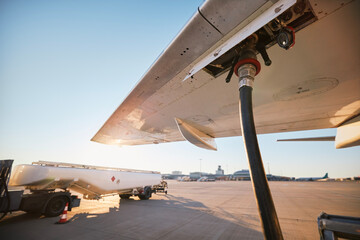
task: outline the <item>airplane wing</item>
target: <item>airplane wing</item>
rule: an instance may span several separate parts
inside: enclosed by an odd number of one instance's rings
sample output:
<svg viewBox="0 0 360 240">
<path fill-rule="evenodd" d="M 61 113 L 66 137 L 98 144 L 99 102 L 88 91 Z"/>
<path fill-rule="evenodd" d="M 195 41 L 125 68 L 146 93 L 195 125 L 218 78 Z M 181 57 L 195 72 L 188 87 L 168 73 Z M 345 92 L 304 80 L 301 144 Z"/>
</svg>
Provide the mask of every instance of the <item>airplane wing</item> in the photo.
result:
<svg viewBox="0 0 360 240">
<path fill-rule="evenodd" d="M 251 35 L 257 37 L 273 63 L 266 67 L 258 53 L 258 58 L 262 65 L 261 70 L 255 79 L 253 100 L 256 130 L 258 134 L 329 128 L 337 127 L 341 146 L 360 144 L 360 54 L 359 1 L 343 1 L 281 0 L 277 1 L 255 0 L 240 1 L 236 0 L 217 1 L 209 0 L 204 3 L 157 60 L 150 68 L 131 92 L 91 140 L 106 144 L 125 145 L 153 144 L 187 140 L 196 145 L 209 149 L 216 149 L 215 138 L 241 135 L 238 105 L 238 79 L 234 74 L 229 83 L 225 82 L 234 57 L 241 47 L 242 42 Z M 288 26 L 295 30 L 296 43 L 289 51 L 279 47 L 275 40 L 281 29 Z"/>
<path fill-rule="evenodd" d="M 277 140 L 278 142 L 283 141 L 335 141 L 335 136 L 330 136 L 326 137 L 316 137 L 304 138 L 288 139 L 279 139 Z"/>
</svg>

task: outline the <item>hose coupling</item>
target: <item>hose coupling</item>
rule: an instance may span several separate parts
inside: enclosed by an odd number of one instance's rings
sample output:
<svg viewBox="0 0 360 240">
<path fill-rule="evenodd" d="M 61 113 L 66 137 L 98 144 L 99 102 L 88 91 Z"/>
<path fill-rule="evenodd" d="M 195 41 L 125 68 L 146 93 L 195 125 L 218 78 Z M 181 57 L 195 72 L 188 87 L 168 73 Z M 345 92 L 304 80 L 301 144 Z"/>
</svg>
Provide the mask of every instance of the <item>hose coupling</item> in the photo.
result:
<svg viewBox="0 0 360 240">
<path fill-rule="evenodd" d="M 257 70 L 256 66 L 250 63 L 247 63 L 242 65 L 238 68 L 239 84 L 239 89 L 244 86 L 254 87 L 253 86 L 256 73 L 257 75 Z"/>
</svg>

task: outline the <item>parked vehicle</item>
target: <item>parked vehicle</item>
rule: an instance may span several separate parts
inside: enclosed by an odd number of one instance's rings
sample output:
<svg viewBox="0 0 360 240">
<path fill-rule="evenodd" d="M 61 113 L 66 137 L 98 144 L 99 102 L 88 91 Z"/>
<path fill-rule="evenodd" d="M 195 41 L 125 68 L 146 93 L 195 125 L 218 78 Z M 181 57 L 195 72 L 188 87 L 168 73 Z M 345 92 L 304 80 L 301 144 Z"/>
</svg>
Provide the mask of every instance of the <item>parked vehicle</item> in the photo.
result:
<svg viewBox="0 0 360 240">
<path fill-rule="evenodd" d="M 70 190 L 83 194 L 83 198 L 88 199 L 99 199 L 110 194 L 118 194 L 123 199 L 127 199 L 132 196 L 137 196 L 142 200 L 147 200 L 155 193 L 159 191 L 167 193 L 167 184 L 161 181 L 161 176 L 159 172 L 94 166 L 65 163 L 38 161 L 31 164 L 16 165 L 10 178 L 11 167 L 14 160 L 0 160 L 1 175 L 0 192 L 0 213 L 6 214 L 8 212 L 19 210 L 30 212 L 37 212 L 45 214 L 47 216 L 56 216 L 61 214 L 67 202 L 69 212 L 73 207 L 77 207 L 81 204 L 78 196 L 70 194 Z M 14 187 L 21 187 L 24 189 L 18 190 L 9 190 L 8 185 Z M 30 193 L 24 193 L 25 190 Z"/>
</svg>

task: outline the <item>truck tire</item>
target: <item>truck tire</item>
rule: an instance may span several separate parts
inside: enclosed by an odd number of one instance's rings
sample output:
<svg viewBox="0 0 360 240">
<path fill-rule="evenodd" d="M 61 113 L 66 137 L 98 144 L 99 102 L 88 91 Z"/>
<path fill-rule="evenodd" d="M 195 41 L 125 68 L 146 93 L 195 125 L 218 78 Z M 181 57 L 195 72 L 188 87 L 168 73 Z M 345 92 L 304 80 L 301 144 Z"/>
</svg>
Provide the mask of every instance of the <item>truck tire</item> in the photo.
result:
<svg viewBox="0 0 360 240">
<path fill-rule="evenodd" d="M 129 194 L 119 194 L 120 198 L 123 199 L 129 199 L 131 195 Z"/>
<path fill-rule="evenodd" d="M 138 195 L 141 200 L 147 200 L 152 196 L 152 192 L 150 187 L 146 187 L 145 186 L 144 191 L 143 193 Z"/>
<path fill-rule="evenodd" d="M 46 207 L 45 216 L 50 217 L 52 217 L 59 216 L 63 211 L 67 202 L 69 200 L 62 196 L 58 196 L 51 199 L 48 203 Z"/>
</svg>

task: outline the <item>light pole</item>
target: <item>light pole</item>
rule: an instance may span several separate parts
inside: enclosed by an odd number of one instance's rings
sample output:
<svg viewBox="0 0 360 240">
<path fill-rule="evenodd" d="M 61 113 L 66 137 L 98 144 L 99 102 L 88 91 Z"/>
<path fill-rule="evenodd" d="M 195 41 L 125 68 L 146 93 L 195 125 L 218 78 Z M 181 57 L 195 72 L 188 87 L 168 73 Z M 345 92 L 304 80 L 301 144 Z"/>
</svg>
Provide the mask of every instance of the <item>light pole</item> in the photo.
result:
<svg viewBox="0 0 360 240">
<path fill-rule="evenodd" d="M 202 176 L 201 169 L 201 163 L 202 159 L 200 157 L 199 161 L 200 159 L 200 178 Z"/>
</svg>

